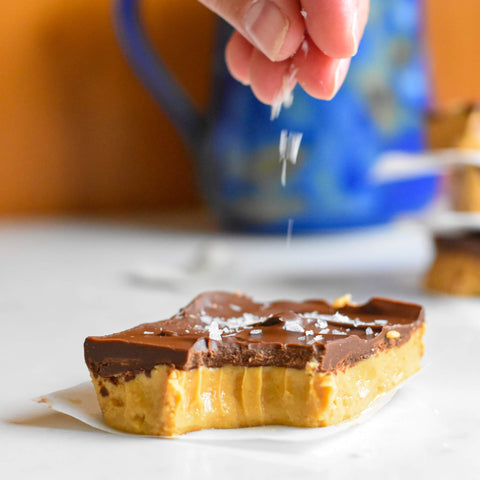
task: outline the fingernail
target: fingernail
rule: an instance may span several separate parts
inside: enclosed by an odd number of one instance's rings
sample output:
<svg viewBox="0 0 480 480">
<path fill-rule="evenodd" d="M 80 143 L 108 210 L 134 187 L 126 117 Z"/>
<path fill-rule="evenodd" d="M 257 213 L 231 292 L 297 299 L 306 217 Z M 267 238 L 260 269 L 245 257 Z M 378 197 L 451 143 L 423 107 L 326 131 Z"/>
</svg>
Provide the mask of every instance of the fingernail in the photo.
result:
<svg viewBox="0 0 480 480">
<path fill-rule="evenodd" d="M 353 47 L 352 53 L 353 51 L 352 56 L 356 55 L 359 46 L 360 28 L 359 19 L 358 8 L 357 8 L 354 13 L 352 19 L 352 25 L 351 29 L 352 33 L 352 49 Z"/>
<path fill-rule="evenodd" d="M 349 67 L 350 63 L 350 59 L 342 59 L 339 60 L 334 73 L 333 89 L 331 94 L 328 99 L 329 100 L 333 99 L 338 92 L 344 81 L 346 77 Z"/>
<path fill-rule="evenodd" d="M 252 4 L 248 10 L 245 17 L 245 27 L 250 39 L 254 42 L 255 46 L 271 60 L 275 61 L 285 40 L 289 26 L 289 20 L 276 4 L 268 0 L 259 0 Z"/>
</svg>

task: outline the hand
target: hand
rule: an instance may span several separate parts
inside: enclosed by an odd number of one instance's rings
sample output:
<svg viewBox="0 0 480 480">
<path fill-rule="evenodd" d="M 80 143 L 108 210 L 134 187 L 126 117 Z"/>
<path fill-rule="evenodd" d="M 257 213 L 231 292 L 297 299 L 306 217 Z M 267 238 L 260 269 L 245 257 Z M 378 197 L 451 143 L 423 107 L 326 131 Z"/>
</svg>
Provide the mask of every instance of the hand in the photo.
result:
<svg viewBox="0 0 480 480">
<path fill-rule="evenodd" d="M 273 104 L 284 99 L 297 82 L 313 97 L 321 99 L 332 99 L 346 78 L 351 56 L 355 55 L 368 18 L 369 0 L 199 0 L 227 21 L 236 29 L 226 48 L 226 59 L 230 71 L 237 80 L 251 86 L 252 90 L 259 100 L 267 104 Z"/>
</svg>

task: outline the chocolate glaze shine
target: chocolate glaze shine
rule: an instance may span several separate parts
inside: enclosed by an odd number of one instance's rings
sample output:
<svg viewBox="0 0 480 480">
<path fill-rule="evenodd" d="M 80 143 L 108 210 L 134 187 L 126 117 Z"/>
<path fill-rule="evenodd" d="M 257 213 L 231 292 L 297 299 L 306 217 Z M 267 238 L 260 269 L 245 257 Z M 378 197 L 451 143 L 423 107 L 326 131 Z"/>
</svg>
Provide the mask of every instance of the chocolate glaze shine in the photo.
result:
<svg viewBox="0 0 480 480">
<path fill-rule="evenodd" d="M 113 379 L 119 376 L 129 379 L 140 373 L 149 373 L 156 365 L 168 365 L 179 369 L 190 370 L 200 366 L 219 367 L 227 365 L 244 366 L 275 366 L 302 369 L 310 362 L 316 371 L 327 372 L 346 367 L 388 348 L 403 345 L 424 321 L 424 310 L 418 305 L 379 298 L 374 298 L 364 305 L 354 306 L 350 305 L 336 309 L 323 300 L 307 300 L 303 302 L 278 301 L 270 303 L 256 303 L 249 297 L 241 293 L 207 292 L 196 297 L 190 304 L 168 320 L 140 325 L 134 328 L 115 334 L 102 337 L 88 337 L 85 341 L 85 358 L 90 371 L 96 376 Z M 388 333 L 391 329 L 399 333 L 398 338 L 389 338 Z"/>
</svg>

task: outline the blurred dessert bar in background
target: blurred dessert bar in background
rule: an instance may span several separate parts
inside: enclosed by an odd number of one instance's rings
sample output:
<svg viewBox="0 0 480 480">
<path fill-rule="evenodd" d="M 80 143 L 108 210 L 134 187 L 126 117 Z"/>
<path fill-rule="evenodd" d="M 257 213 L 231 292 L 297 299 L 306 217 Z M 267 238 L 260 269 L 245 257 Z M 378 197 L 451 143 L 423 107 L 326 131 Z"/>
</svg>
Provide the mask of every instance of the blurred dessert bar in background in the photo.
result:
<svg viewBox="0 0 480 480">
<path fill-rule="evenodd" d="M 480 295 L 480 107 L 477 103 L 460 108 L 430 115 L 428 121 L 429 146 L 434 150 L 441 149 L 450 151 L 449 174 L 448 203 L 451 210 L 448 214 L 448 220 L 441 230 L 435 233 L 436 256 L 425 280 L 425 286 L 429 290 L 456 295 Z"/>
<path fill-rule="evenodd" d="M 445 149 L 458 149 L 458 159 L 451 164 L 450 185 L 450 202 L 452 209 L 457 211 L 480 212 L 480 105 L 473 104 L 448 111 L 437 112 L 430 115 L 428 119 L 428 135 L 429 145 L 432 150 Z M 478 150 L 478 157 L 472 154 Z"/>
</svg>

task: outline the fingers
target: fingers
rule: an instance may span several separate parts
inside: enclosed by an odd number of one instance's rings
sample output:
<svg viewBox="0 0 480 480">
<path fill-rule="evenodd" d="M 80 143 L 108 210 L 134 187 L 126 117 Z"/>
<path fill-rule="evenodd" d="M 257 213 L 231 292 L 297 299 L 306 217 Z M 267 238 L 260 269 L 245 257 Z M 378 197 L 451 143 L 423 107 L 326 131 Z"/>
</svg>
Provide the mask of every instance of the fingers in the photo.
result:
<svg viewBox="0 0 480 480">
<path fill-rule="evenodd" d="M 350 63 L 349 58 L 356 53 L 368 16 L 369 0 L 257 0 L 228 0 L 200 0 L 223 10 L 223 17 L 241 19 L 239 31 L 234 33 L 226 48 L 226 60 L 232 75 L 241 82 L 250 85 L 254 93 L 260 101 L 269 104 L 275 103 L 298 83 L 312 96 L 319 99 L 331 99 L 337 92 L 345 79 Z M 281 25 L 288 25 L 286 33 L 282 30 Z M 299 5 L 303 8 L 300 14 Z M 281 23 L 287 18 L 286 24 Z M 262 22 L 267 21 L 266 27 Z"/>
<path fill-rule="evenodd" d="M 290 69 L 292 64 L 292 60 L 287 60 L 280 62 L 272 62 L 239 34 L 235 32 L 227 45 L 226 52 L 226 60 L 230 71 L 233 76 L 242 83 L 246 85 L 250 85 L 253 92 L 258 99 L 264 103 L 269 104 L 273 104 L 281 96 L 294 88 L 296 81 Z"/>
<path fill-rule="evenodd" d="M 237 32 L 234 32 L 226 46 L 225 55 L 226 61 L 230 72 L 234 78 L 245 85 L 250 84 L 250 72 L 249 74 L 251 60 L 254 48 L 250 42 L 249 42 Z"/>
<path fill-rule="evenodd" d="M 318 99 L 330 100 L 338 91 L 345 79 L 350 63 L 350 59 L 335 59 L 327 56 L 317 48 L 311 39 L 307 37 L 301 47 L 293 58 L 282 62 L 272 62 L 260 52 L 252 47 L 248 41 L 235 32 L 232 36 L 226 50 L 226 57 L 229 68 L 233 76 L 244 84 L 249 84 L 259 100 L 267 104 L 273 104 L 284 97 L 287 92 L 291 91 L 298 82 L 307 93 Z"/>
<path fill-rule="evenodd" d="M 281 62 L 272 62 L 259 51 L 254 49 L 250 62 L 249 75 L 250 85 L 253 92 L 258 99 L 262 102 L 271 105 L 283 100 L 294 87 L 296 83 L 295 72 L 293 68 L 291 59 L 285 60 Z"/>
<path fill-rule="evenodd" d="M 304 37 L 305 25 L 296 0 L 199 0 L 206 6 L 220 15 L 236 29 L 243 37 L 249 41 L 268 58 L 272 61 L 282 61 L 293 55 L 298 49 Z"/>
<path fill-rule="evenodd" d="M 308 36 L 299 52 L 294 56 L 293 63 L 296 73 L 296 78 L 298 82 L 307 93 L 316 98 L 320 99 L 329 100 L 333 98 L 343 83 L 346 77 L 350 63 L 350 59 L 342 59 L 332 58 L 324 54 L 313 42 Z"/>
<path fill-rule="evenodd" d="M 368 19 L 369 4 L 369 0 L 326 0 L 322 1 L 314 0 L 300 0 L 303 9 L 306 13 L 305 24 L 309 34 L 316 46 L 328 56 L 336 58 L 348 58 L 356 54 L 362 34 Z"/>
</svg>

